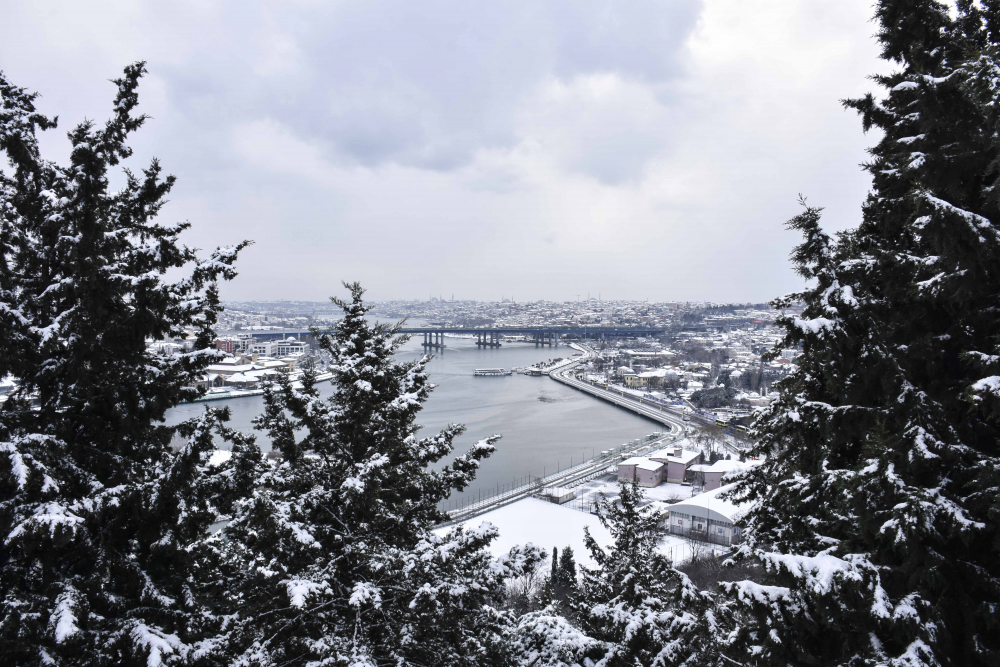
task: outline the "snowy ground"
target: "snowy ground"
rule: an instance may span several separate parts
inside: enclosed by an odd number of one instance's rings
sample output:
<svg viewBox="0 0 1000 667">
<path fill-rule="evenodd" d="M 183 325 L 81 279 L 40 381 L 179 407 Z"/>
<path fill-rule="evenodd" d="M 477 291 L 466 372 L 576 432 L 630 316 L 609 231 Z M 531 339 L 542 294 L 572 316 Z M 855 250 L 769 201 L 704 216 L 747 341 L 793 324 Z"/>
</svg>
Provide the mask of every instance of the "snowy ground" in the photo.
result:
<svg viewBox="0 0 1000 667">
<path fill-rule="evenodd" d="M 570 545 L 578 563 L 591 568 L 595 565 L 584 545 L 584 527 L 588 527 L 599 545 L 606 546 L 612 542 L 611 536 L 594 515 L 534 498 L 527 498 L 477 517 L 464 523 L 468 527 L 477 527 L 485 521 L 497 527 L 500 534 L 490 547 L 491 552 L 497 556 L 507 553 L 514 545 L 531 543 L 550 553 L 553 547 L 563 548 Z M 690 558 L 691 550 L 686 541 L 676 536 L 665 536 L 659 550 L 677 563 Z"/>
</svg>

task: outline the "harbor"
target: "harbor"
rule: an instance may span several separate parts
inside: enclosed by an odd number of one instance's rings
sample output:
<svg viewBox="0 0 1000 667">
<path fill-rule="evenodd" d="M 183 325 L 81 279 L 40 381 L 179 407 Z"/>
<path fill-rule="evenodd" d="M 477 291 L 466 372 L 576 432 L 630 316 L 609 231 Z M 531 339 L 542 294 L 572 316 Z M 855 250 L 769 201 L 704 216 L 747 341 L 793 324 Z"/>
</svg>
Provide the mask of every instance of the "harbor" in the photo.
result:
<svg viewBox="0 0 1000 667">
<path fill-rule="evenodd" d="M 552 349 L 523 343 L 493 348 L 477 347 L 473 338 L 448 337 L 446 351 L 436 353 L 426 366 L 430 382 L 436 385 L 418 419 L 423 426 L 417 437 L 431 436 L 450 423 L 464 423 L 467 432 L 455 441 L 455 452 L 441 461 L 442 466 L 478 441 L 494 434 L 502 434 L 495 453 L 483 462 L 468 493 L 483 493 L 523 477 L 574 466 L 607 448 L 645 436 L 658 426 L 646 419 L 550 380 L 539 366 L 552 362 Z M 271 449 L 268 433 L 253 430 L 253 420 L 263 412 L 265 398 L 259 393 L 212 397 L 212 405 L 230 408 L 230 428 L 255 435 L 263 451 Z M 170 425 L 202 414 L 205 402 L 183 404 L 168 411 L 167 420 Z M 413 361 L 425 355 L 420 335 L 410 339 L 397 354 L 400 361 Z M 476 369 L 504 368 L 513 374 L 486 379 L 472 375 Z M 317 387 L 322 397 L 331 395 L 334 386 L 325 381 Z M 515 368 L 535 370 L 535 376 L 513 372 Z M 568 358 L 573 351 L 567 346 L 559 346 Z"/>
</svg>

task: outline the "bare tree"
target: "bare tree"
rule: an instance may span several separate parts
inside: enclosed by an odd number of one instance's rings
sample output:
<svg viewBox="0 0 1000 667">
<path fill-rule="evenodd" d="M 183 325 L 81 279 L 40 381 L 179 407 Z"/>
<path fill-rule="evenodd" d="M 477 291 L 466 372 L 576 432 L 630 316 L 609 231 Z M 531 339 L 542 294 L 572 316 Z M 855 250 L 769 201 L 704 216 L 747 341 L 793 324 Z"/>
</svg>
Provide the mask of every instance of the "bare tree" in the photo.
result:
<svg viewBox="0 0 1000 667">
<path fill-rule="evenodd" d="M 545 570 L 547 566 L 547 561 L 541 561 L 533 568 L 525 571 L 520 575 L 506 580 L 506 606 L 519 615 L 525 614 L 541 608 L 540 600 L 542 596 L 542 590 L 546 580 Z"/>
</svg>

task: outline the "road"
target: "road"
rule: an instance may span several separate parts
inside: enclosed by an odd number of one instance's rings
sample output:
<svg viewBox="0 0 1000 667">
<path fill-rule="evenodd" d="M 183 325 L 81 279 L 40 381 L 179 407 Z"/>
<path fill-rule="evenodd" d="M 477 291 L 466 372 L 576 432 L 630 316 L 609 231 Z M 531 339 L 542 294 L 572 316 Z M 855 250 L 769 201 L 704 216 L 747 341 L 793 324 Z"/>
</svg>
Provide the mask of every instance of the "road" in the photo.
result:
<svg viewBox="0 0 1000 667">
<path fill-rule="evenodd" d="M 559 382 L 607 401 L 658 422 L 679 433 L 686 431 L 680 409 L 667 408 L 623 392 L 606 389 L 572 377 L 572 370 L 589 356 L 589 351 L 584 358 L 574 363 L 559 368 L 550 372 L 550 377 Z"/>
</svg>

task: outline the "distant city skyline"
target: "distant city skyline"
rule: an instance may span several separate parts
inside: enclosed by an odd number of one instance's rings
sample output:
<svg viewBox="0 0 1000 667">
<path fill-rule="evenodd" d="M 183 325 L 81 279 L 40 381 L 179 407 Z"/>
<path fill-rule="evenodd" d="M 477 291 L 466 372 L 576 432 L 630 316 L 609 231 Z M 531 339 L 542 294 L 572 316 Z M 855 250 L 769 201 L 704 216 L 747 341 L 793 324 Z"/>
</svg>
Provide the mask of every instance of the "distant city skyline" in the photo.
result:
<svg viewBox="0 0 1000 667">
<path fill-rule="evenodd" d="M 8 3 L 4 11 L 9 30 L 0 46 L 0 65 L 14 83 L 40 92 L 39 110 L 60 116 L 60 128 L 42 139 L 49 158 L 66 159 L 66 132 L 86 117 L 103 123 L 115 91 L 107 81 L 136 59 L 148 61 L 149 74 L 140 87 L 141 109 L 153 117 L 137 136 L 129 167 L 137 171 L 154 156 L 179 180 L 161 216 L 193 223 L 186 243 L 204 249 L 249 238 L 257 243 L 241 255 L 238 279 L 223 286 L 223 299 L 322 299 L 342 292 L 340 280 L 361 280 L 372 299 L 420 299 L 430 295 L 480 300 L 575 300 L 578 295 L 662 301 L 762 302 L 801 286 L 786 258 L 798 239 L 782 223 L 798 212 L 798 193 L 827 210 L 823 225 L 831 232 L 856 225 L 870 181 L 858 166 L 877 137 L 863 135 L 860 120 L 839 102 L 875 89 L 867 76 L 880 70 L 869 1 L 854 0 L 756 3 L 687 0 L 645 5 L 546 2 L 481 5 L 444 1 L 432 9 L 400 1 L 353 4 L 178 3 Z"/>
</svg>

